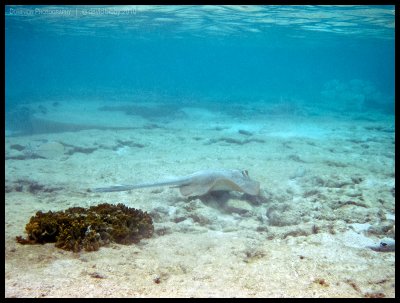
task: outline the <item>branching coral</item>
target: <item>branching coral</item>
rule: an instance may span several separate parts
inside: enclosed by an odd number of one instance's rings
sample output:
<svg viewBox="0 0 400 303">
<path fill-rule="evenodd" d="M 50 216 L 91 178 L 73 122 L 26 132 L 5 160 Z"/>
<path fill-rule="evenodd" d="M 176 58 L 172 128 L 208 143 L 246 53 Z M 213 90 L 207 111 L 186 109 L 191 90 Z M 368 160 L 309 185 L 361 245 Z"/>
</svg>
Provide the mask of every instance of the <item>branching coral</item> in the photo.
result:
<svg viewBox="0 0 400 303">
<path fill-rule="evenodd" d="M 20 236 L 16 238 L 17 242 L 23 244 L 30 244 L 55 242 L 55 246 L 67 250 L 71 250 L 77 252 L 83 249 L 87 251 L 95 251 L 111 242 L 126 244 L 137 243 L 143 238 L 150 238 L 154 232 L 154 228 L 151 217 L 145 212 L 132 208 L 127 207 L 123 204 L 113 205 L 105 203 L 87 209 L 79 207 L 70 208 L 64 211 L 43 213 L 39 210 L 36 214 L 25 227 L 28 236 L 26 239 Z"/>
</svg>

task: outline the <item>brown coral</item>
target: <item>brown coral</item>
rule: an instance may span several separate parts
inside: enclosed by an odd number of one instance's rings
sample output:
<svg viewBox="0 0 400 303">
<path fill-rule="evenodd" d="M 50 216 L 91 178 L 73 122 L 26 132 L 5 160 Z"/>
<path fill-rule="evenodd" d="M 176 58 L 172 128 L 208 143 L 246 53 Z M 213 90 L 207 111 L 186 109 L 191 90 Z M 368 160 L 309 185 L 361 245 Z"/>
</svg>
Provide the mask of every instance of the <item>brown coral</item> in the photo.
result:
<svg viewBox="0 0 400 303">
<path fill-rule="evenodd" d="M 55 246 L 67 250 L 71 250 L 77 252 L 83 249 L 87 251 L 95 251 L 111 242 L 126 244 L 137 243 L 143 238 L 150 238 L 154 231 L 152 219 L 147 213 L 137 209 L 127 207 L 123 204 L 113 205 L 105 203 L 95 206 L 93 206 L 88 209 L 80 207 L 70 208 L 64 211 L 42 213 L 44 212 L 38 211 L 35 216 L 31 218 L 25 228 L 28 235 L 27 239 L 20 236 L 16 238 L 17 242 L 23 244 L 30 244 L 55 242 Z"/>
</svg>

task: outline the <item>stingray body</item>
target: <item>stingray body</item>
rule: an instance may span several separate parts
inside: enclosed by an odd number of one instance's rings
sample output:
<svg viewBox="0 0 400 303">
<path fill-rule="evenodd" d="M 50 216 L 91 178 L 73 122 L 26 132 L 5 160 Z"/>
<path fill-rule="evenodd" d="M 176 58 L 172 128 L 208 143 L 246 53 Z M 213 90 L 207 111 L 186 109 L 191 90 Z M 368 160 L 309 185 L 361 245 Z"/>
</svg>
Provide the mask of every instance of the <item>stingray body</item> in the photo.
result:
<svg viewBox="0 0 400 303">
<path fill-rule="evenodd" d="M 202 170 L 186 176 L 173 178 L 173 179 L 149 183 L 142 183 L 130 185 L 121 185 L 94 189 L 93 192 L 110 192 L 125 191 L 135 189 L 151 187 L 166 186 L 178 187 L 183 196 L 201 196 L 213 191 L 234 191 L 243 192 L 252 195 L 259 195 L 260 183 L 251 179 L 250 178 L 246 170 L 231 169 L 220 169 L 218 170 Z"/>
<path fill-rule="evenodd" d="M 380 252 L 391 252 L 395 251 L 395 240 L 390 238 L 384 238 L 378 243 L 368 246 L 367 247 L 375 251 Z"/>
</svg>

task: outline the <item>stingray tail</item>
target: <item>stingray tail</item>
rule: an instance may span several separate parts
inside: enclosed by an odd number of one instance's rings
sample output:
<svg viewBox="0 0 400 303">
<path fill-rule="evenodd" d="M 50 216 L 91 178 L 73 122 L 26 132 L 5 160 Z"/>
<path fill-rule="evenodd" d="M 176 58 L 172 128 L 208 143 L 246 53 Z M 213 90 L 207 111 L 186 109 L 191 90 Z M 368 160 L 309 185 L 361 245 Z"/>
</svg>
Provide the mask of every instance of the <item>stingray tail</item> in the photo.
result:
<svg viewBox="0 0 400 303">
<path fill-rule="evenodd" d="M 91 191 L 94 192 L 115 192 L 131 190 L 138 187 L 131 185 L 121 185 L 119 186 L 113 186 L 107 187 L 95 188 Z"/>
<path fill-rule="evenodd" d="M 95 188 L 91 191 L 94 192 L 113 192 L 126 191 L 134 189 L 145 188 L 151 187 L 166 186 L 170 185 L 172 187 L 179 187 L 187 184 L 185 183 L 184 183 L 179 180 L 174 180 L 170 181 L 166 181 L 151 183 L 144 183 L 132 185 L 120 185 L 107 187 Z"/>
</svg>

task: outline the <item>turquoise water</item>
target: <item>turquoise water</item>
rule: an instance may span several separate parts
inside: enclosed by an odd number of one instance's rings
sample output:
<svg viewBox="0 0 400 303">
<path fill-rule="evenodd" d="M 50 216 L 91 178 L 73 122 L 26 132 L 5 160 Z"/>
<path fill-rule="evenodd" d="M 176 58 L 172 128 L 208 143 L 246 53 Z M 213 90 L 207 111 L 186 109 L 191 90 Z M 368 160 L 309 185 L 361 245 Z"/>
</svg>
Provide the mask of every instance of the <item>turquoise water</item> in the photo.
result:
<svg viewBox="0 0 400 303">
<path fill-rule="evenodd" d="M 394 33 L 395 23 L 394 6 L 5 6 L 5 103 L 5 297 L 395 297 L 395 220 Z M 53 242 L 42 245 L 21 245 L 28 236 L 25 226 L 37 212 L 62 211 L 72 207 L 91 207 L 102 203 L 120 204 L 145 211 L 151 216 L 154 226 L 154 236 L 131 245 L 104 242 L 99 251 L 79 253 L 58 249 Z"/>
<path fill-rule="evenodd" d="M 6 62 L 6 89 L 7 113 L 13 113 L 7 121 L 8 129 L 18 128 L 19 117 L 14 118 L 19 104 L 54 99 L 76 98 L 85 99 L 101 97 L 111 103 L 118 99 L 135 102 L 132 97 L 140 92 L 142 99 L 167 100 L 178 103 L 187 100 L 219 102 L 223 105 L 233 102 L 275 102 L 279 100 L 294 101 L 315 107 L 356 111 L 375 111 L 393 115 L 394 102 L 394 6 L 134 6 L 130 7 L 118 6 L 6 6 Z"/>
</svg>

